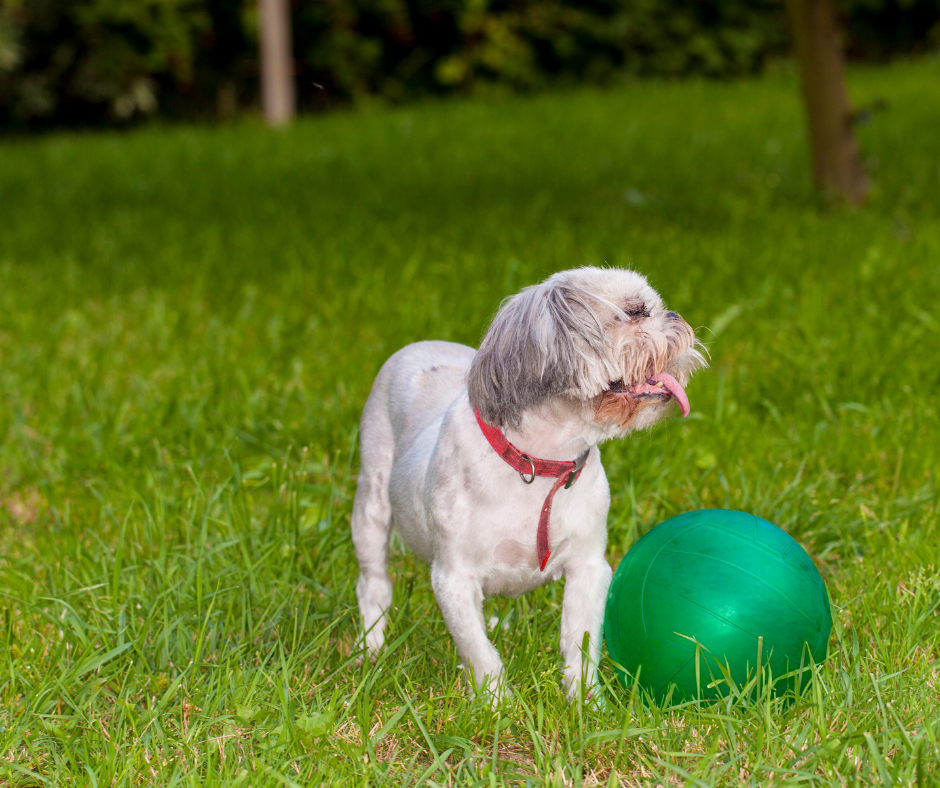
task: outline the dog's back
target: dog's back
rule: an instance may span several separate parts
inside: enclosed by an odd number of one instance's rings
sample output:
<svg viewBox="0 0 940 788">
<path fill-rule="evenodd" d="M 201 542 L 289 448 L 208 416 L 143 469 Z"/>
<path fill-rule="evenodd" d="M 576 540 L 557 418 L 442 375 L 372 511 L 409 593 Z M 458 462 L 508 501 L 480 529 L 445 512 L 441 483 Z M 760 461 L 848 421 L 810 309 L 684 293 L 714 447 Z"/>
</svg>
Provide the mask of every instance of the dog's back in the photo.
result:
<svg viewBox="0 0 940 788">
<path fill-rule="evenodd" d="M 373 435 L 366 436 L 366 430 L 381 429 L 387 431 L 381 437 L 386 440 L 391 437 L 393 454 L 398 457 L 407 452 L 416 439 L 432 425 L 437 424 L 453 401 L 466 387 L 467 371 L 476 352 L 473 348 L 455 343 L 440 341 L 423 341 L 406 346 L 388 359 L 377 376 L 364 410 L 362 419 L 363 451 L 370 451 Z"/>
</svg>

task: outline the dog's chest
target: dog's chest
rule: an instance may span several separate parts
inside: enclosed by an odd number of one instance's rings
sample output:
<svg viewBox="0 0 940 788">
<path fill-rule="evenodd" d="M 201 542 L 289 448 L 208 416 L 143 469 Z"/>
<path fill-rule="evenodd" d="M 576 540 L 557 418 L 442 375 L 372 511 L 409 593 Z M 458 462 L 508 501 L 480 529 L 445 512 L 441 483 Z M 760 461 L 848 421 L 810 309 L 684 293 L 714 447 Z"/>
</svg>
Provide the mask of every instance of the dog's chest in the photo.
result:
<svg viewBox="0 0 940 788">
<path fill-rule="evenodd" d="M 537 549 L 537 535 L 539 515 L 544 501 L 540 499 L 532 501 L 530 496 L 520 495 L 515 505 L 508 507 L 496 528 L 484 528 L 479 534 L 485 541 L 477 552 L 479 572 L 483 578 L 483 590 L 486 595 L 517 596 L 563 576 L 567 563 L 577 545 L 585 542 L 586 532 L 597 526 L 596 519 L 588 516 L 582 505 L 579 513 L 576 501 L 568 500 L 555 503 L 549 523 L 549 535 L 551 554 L 544 570 L 540 570 Z"/>
<path fill-rule="evenodd" d="M 469 409 L 459 417 L 446 419 L 427 466 L 424 516 L 430 560 L 444 571 L 453 571 L 480 585 L 486 595 L 516 596 L 563 576 L 571 565 L 584 556 L 603 552 L 606 539 L 606 518 L 610 492 L 596 450 L 592 451 L 572 487 L 555 489 L 558 479 L 546 475 L 528 483 L 487 442 Z M 551 554 L 543 572 L 539 567 L 538 537 L 540 516 L 549 503 L 548 537 Z M 404 506 L 394 516 L 401 530 L 409 528 Z"/>
</svg>

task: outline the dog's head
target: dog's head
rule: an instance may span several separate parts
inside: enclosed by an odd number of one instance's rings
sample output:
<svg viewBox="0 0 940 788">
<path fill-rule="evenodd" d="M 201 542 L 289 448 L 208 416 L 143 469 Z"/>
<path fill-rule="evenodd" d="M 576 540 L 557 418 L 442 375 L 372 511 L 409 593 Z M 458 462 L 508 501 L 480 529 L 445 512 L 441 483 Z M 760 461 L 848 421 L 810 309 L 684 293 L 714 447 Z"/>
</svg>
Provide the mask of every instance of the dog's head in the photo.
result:
<svg viewBox="0 0 940 788">
<path fill-rule="evenodd" d="M 585 420 L 593 424 L 601 440 L 650 426 L 664 416 L 677 401 L 684 416 L 690 407 L 683 388 L 695 370 L 706 365 L 692 329 L 677 313 L 666 310 L 660 297 L 641 274 L 628 270 L 588 267 L 557 273 L 542 283 L 527 288 L 506 300 L 491 323 L 468 374 L 469 399 L 487 422 L 505 428 L 518 427 L 526 410 L 563 403 L 574 406 Z"/>
</svg>

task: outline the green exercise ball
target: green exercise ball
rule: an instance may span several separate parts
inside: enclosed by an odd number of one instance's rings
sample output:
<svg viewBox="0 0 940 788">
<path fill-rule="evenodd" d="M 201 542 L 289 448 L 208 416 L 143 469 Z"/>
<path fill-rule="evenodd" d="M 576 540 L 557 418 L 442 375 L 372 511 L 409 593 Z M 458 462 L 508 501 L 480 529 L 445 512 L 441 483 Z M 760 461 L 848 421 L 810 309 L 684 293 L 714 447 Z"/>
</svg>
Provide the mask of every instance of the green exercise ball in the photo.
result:
<svg viewBox="0 0 940 788">
<path fill-rule="evenodd" d="M 609 653 L 626 685 L 635 680 L 658 701 L 713 700 L 730 692 L 728 677 L 741 689 L 756 675 L 759 654 L 762 681 L 772 678 L 774 694 L 803 689 L 810 682 L 810 660 L 818 664 L 825 660 L 832 622 L 827 588 L 811 558 L 791 536 L 770 522 L 748 513 L 718 509 L 693 511 L 664 521 L 638 540 L 618 566 L 607 597 L 604 631 Z"/>
</svg>

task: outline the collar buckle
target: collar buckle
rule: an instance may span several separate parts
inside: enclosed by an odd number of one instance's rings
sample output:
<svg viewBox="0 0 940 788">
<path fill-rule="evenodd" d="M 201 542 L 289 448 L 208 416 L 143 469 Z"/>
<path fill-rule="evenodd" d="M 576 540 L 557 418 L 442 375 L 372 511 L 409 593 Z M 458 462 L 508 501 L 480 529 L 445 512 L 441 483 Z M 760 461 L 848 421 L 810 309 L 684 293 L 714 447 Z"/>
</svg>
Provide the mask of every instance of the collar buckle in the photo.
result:
<svg viewBox="0 0 940 788">
<path fill-rule="evenodd" d="M 527 460 L 530 466 L 530 478 L 527 478 L 523 472 L 519 472 L 519 476 L 524 483 L 528 485 L 533 483 L 536 476 L 536 472 L 533 460 L 527 454 L 522 454 L 520 458 Z"/>
<path fill-rule="evenodd" d="M 564 486 L 564 489 L 568 489 L 572 486 L 579 476 L 581 471 L 585 464 L 590 452 L 590 448 L 579 457 L 575 461 L 574 467 L 570 473 L 567 482 Z"/>
</svg>

